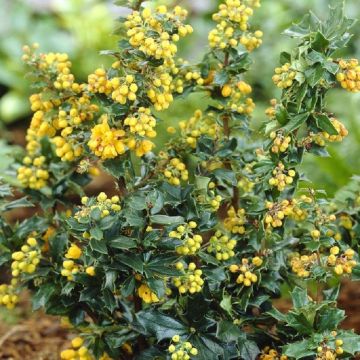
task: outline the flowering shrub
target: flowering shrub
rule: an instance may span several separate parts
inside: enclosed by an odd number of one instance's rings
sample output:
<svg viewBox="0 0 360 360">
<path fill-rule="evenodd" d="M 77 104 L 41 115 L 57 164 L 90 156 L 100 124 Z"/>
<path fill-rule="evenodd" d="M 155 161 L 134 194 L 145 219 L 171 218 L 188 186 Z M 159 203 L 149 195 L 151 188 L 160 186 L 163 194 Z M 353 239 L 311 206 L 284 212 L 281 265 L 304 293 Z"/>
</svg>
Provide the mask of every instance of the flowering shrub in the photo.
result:
<svg viewBox="0 0 360 360">
<path fill-rule="evenodd" d="M 345 126 L 325 109 L 326 92 L 337 86 L 353 92 L 360 90 L 359 66 L 356 60 L 336 59 L 336 52 L 347 44 L 351 37 L 348 32 L 354 21 L 344 17 L 342 6 L 333 7 L 331 19 L 320 21 L 313 13 L 285 32 L 298 41 L 292 53 L 282 53 L 272 81 L 282 90 L 280 98 L 271 100 L 259 138 L 249 124 L 255 104 L 251 96 L 252 88 L 243 78 L 251 63 L 250 53 L 261 45 L 262 32 L 251 28 L 250 19 L 259 4 L 257 0 L 226 0 L 213 16 L 215 24 L 209 35 L 209 50 L 199 65 L 193 65 L 176 57 L 178 40 L 194 31 L 186 22 L 187 11 L 178 6 L 170 10 L 163 6 L 152 9 L 141 5 L 142 1 L 130 1 L 131 14 L 119 22 L 119 50 L 104 52 L 115 59 L 110 69 L 99 68 L 89 75 L 87 84 L 78 84 L 71 73 L 71 63 L 66 54 L 37 54 L 35 46 L 24 48 L 23 60 L 28 64 L 35 91 L 30 100 L 34 114 L 27 135 L 27 153 L 17 171 L 26 198 L 2 202 L 2 210 L 36 204 L 36 215 L 12 226 L 1 220 L 1 264 L 11 267 L 12 279 L 0 287 L 0 303 L 10 309 L 16 305 L 19 291 L 25 286 L 33 292 L 33 307 L 61 317 L 64 325 L 77 334 L 70 347 L 61 353 L 61 359 L 283 359 L 352 359 L 360 349 L 360 336 L 339 327 L 346 314 L 335 306 L 343 277 L 359 278 L 358 252 L 360 189 L 358 181 L 330 201 L 322 191 L 310 188 L 298 165 L 308 153 L 326 157 L 326 142 L 341 141 L 348 134 Z M 168 129 L 169 141 L 163 149 L 155 149 L 153 140 L 159 118 L 177 96 L 185 96 L 198 91 L 210 99 L 208 108 Z M 99 168 L 112 174 L 117 191 L 86 196 L 84 186 L 100 173 Z M 285 314 L 277 310 L 275 300 L 289 292 L 294 306 Z M 0 195 L 9 199 L 12 190 L 4 183 Z"/>
</svg>

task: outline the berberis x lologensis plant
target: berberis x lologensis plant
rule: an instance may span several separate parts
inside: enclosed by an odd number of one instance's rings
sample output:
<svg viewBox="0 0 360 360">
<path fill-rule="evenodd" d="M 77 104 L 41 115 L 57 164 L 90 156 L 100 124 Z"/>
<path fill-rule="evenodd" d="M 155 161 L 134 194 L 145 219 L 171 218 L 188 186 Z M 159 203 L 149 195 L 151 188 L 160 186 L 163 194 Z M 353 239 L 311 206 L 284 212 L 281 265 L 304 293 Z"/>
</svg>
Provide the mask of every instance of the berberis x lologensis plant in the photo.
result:
<svg viewBox="0 0 360 360">
<path fill-rule="evenodd" d="M 285 32 L 298 41 L 292 53 L 282 53 L 272 81 L 283 91 L 279 100 L 271 100 L 260 141 L 249 124 L 254 105 L 251 86 L 244 81 L 244 74 L 251 63 L 249 54 L 261 45 L 262 31 L 250 29 L 249 21 L 259 0 L 226 0 L 213 16 L 214 27 L 209 34 L 209 49 L 200 64 L 192 65 L 176 57 L 178 40 L 194 31 L 186 22 L 187 11 L 178 6 L 173 9 L 144 7 L 141 1 L 130 1 L 133 12 L 119 23 L 119 50 L 105 52 L 115 60 L 109 69 L 99 68 L 89 75 L 87 83 L 78 84 L 71 73 L 71 63 L 65 53 L 36 54 L 36 46 L 24 47 L 24 60 L 30 68 L 35 92 L 30 99 L 33 116 L 27 135 L 27 153 L 18 169 L 18 179 L 28 200 L 3 201 L 2 210 L 33 204 L 37 209 L 35 215 L 14 225 L 1 220 L 1 264 L 11 267 L 12 279 L 0 287 L 0 302 L 10 309 L 16 305 L 19 291 L 24 288 L 31 289 L 34 310 L 42 308 L 49 314 L 59 315 L 70 330 L 77 334 L 70 347 L 61 353 L 61 359 L 197 359 L 201 360 L 220 359 L 352 359 L 360 349 L 360 336 L 338 327 L 346 315 L 336 305 L 342 277 L 358 277 L 359 195 L 346 190 L 346 200 L 331 203 L 322 191 L 311 189 L 298 168 L 307 153 L 326 156 L 326 143 L 340 141 L 348 134 L 345 125 L 325 108 L 326 91 L 338 86 L 352 92 L 360 91 L 360 67 L 355 59 L 337 59 L 336 52 L 346 46 L 351 37 L 348 32 L 354 21 L 344 17 L 342 5 L 331 9 L 332 17 L 322 22 L 312 13 Z M 170 141 L 162 148 L 155 148 L 151 139 L 155 137 L 158 118 L 177 96 L 186 96 L 194 91 L 207 98 L 207 110 L 197 110 L 192 117 L 168 129 Z M 99 171 L 99 167 L 111 174 L 116 182 L 116 192 L 86 196 L 84 188 Z M 277 310 L 273 300 L 290 293 L 294 305 L 287 313 Z M 2 184 L 1 196 L 10 197 L 11 187 Z"/>
</svg>

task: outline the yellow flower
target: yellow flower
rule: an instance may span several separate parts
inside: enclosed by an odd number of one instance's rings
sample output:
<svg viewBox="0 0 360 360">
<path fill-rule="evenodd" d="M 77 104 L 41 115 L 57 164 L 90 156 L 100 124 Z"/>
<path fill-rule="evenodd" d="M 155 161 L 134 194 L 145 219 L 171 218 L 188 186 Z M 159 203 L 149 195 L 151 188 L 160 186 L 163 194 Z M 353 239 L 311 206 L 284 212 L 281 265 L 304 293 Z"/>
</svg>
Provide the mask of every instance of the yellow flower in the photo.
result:
<svg viewBox="0 0 360 360">
<path fill-rule="evenodd" d="M 78 245 L 72 244 L 65 255 L 66 258 L 71 259 L 79 259 L 81 257 L 82 253 L 82 250 L 77 246 Z"/>
<path fill-rule="evenodd" d="M 86 268 L 86 273 L 90 276 L 95 276 L 95 270 L 94 266 L 91 266 Z"/>
<path fill-rule="evenodd" d="M 116 157 L 121 154 L 125 153 L 126 149 L 124 141 L 125 131 L 112 128 L 109 127 L 107 116 L 103 114 L 102 118 L 102 122 L 94 127 L 91 131 L 91 136 L 88 145 L 91 151 L 96 155 L 104 159 L 111 159 Z"/>
<path fill-rule="evenodd" d="M 155 293 L 151 291 L 149 287 L 145 284 L 142 284 L 138 289 L 138 294 L 141 299 L 146 303 L 152 303 L 159 302 L 159 299 Z"/>
</svg>

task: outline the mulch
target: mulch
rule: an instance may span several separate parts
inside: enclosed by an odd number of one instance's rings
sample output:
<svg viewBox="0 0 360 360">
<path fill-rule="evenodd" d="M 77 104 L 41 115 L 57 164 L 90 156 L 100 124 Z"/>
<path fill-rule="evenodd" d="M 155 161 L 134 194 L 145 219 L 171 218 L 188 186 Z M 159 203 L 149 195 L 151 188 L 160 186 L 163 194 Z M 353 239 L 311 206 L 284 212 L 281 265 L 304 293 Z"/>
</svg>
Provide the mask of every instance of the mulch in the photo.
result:
<svg viewBox="0 0 360 360">
<path fill-rule="evenodd" d="M 68 333 L 60 326 L 60 322 L 56 319 L 39 313 L 32 316 L 28 319 L 22 321 L 17 324 L 10 327 L 0 323 L 0 360 L 59 360 L 59 354 L 68 344 Z"/>
</svg>

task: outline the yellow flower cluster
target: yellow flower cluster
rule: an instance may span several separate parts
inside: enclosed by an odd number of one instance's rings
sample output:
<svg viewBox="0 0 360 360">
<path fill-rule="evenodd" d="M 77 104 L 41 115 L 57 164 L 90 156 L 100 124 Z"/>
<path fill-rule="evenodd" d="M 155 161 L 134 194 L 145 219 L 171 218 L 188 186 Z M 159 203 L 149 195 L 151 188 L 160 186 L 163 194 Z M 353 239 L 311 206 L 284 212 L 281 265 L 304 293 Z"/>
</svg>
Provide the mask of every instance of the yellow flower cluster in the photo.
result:
<svg viewBox="0 0 360 360">
<path fill-rule="evenodd" d="M 12 277 L 18 277 L 22 273 L 27 273 L 29 274 L 34 273 L 40 261 L 41 251 L 39 247 L 36 239 L 32 237 L 29 237 L 26 242 L 21 248 L 21 251 L 13 252 L 12 257 L 13 261 L 11 265 L 12 273 Z"/>
<path fill-rule="evenodd" d="M 351 216 L 347 215 L 341 215 L 339 219 L 339 225 L 343 227 L 348 230 L 351 230 L 353 226 L 353 222 L 352 221 Z"/>
<path fill-rule="evenodd" d="M 206 84 L 206 79 L 202 78 L 202 76 L 198 66 L 190 65 L 188 61 L 181 58 L 176 58 L 172 67 L 171 71 L 174 76 L 174 78 L 171 86 L 172 90 L 176 91 L 177 93 L 182 94 L 186 86 L 190 85 L 194 86 L 195 84 L 200 86 Z"/>
<path fill-rule="evenodd" d="M 92 165 L 91 161 L 88 159 L 82 159 L 78 164 L 76 169 L 77 173 L 82 174 L 87 173 L 95 177 L 95 176 L 99 176 L 101 172 L 100 171 L 96 164 Z"/>
<path fill-rule="evenodd" d="M 305 278 L 310 276 L 310 271 L 311 267 L 319 261 L 316 253 L 313 253 L 309 255 L 303 255 L 295 254 L 291 257 L 290 262 L 290 264 L 292 268 L 292 270 L 297 276 Z"/>
<path fill-rule="evenodd" d="M 238 180 L 237 187 L 243 191 L 243 192 L 248 193 L 252 191 L 255 185 L 255 182 L 251 181 L 248 177 L 244 176 L 243 176 Z"/>
<path fill-rule="evenodd" d="M 193 80 L 195 81 L 197 85 L 203 85 L 205 81 L 206 80 L 201 77 L 201 73 L 198 71 L 187 71 L 185 75 L 184 76 L 186 81 L 188 81 L 188 82 Z"/>
<path fill-rule="evenodd" d="M 34 113 L 26 137 L 27 144 L 26 149 L 28 154 L 24 161 L 24 165 L 18 169 L 18 177 L 24 187 L 29 187 L 33 189 L 40 189 L 46 185 L 49 176 L 45 162 L 41 157 L 40 139 L 47 135 L 56 146 L 56 154 L 64 161 L 72 161 L 83 153 L 83 146 L 79 139 L 72 134 L 82 122 L 93 119 L 94 113 L 98 111 L 98 105 L 91 104 L 89 96 L 85 92 L 85 86 L 74 82 L 74 76 L 70 73 L 71 63 L 68 59 L 67 54 L 53 53 L 36 55 L 30 53 L 29 47 L 25 47 L 26 55 L 22 58 L 37 72 L 37 76 L 46 83 L 41 91 L 30 96 L 31 109 Z M 49 92 L 56 92 L 52 99 L 48 99 Z"/>
<path fill-rule="evenodd" d="M 186 181 L 188 180 L 188 169 L 187 171 L 186 166 L 180 159 L 176 158 L 173 158 L 168 161 L 168 162 L 164 170 L 163 169 L 163 173 L 165 177 L 169 183 L 176 186 L 180 185 L 181 180 Z"/>
<path fill-rule="evenodd" d="M 185 140 L 187 145 L 194 149 L 196 148 L 197 142 L 200 137 L 205 135 L 211 138 L 214 138 L 219 135 L 221 131 L 221 127 L 216 123 L 215 114 L 211 112 L 204 115 L 201 110 L 196 110 L 191 118 L 186 121 L 180 121 L 179 126 L 181 130 L 181 138 Z"/>
<path fill-rule="evenodd" d="M 105 114 L 100 117 L 101 123 L 94 126 L 91 131 L 91 136 L 88 145 L 91 151 L 102 159 L 105 160 L 114 158 L 125 153 L 127 149 L 134 150 L 136 155 L 140 157 L 151 151 L 154 145 L 152 142 L 146 139 L 141 140 L 137 140 L 132 136 L 128 138 L 125 131 L 123 129 L 111 128 L 108 123 L 108 116 Z"/>
<path fill-rule="evenodd" d="M 0 305 L 6 306 L 6 308 L 10 310 L 14 308 L 18 302 L 19 298 L 16 292 L 17 279 L 12 279 L 10 284 L 1 284 L 0 287 Z"/>
<path fill-rule="evenodd" d="M 86 346 L 84 346 L 84 340 L 80 337 L 75 337 L 72 341 L 71 340 L 72 348 L 61 351 L 60 358 L 64 360 L 91 360 L 95 359 L 93 357 Z"/>
<path fill-rule="evenodd" d="M 22 187 L 29 187 L 30 189 L 34 189 L 38 190 L 46 186 L 49 175 L 48 171 L 46 169 L 46 159 L 44 156 L 40 156 L 32 158 L 30 156 L 26 156 L 23 160 L 24 166 L 19 166 L 17 178 L 21 183 Z"/>
<path fill-rule="evenodd" d="M 326 132 L 322 132 L 314 134 L 310 134 L 312 139 L 317 145 L 321 146 L 325 146 L 326 141 L 333 142 L 341 142 L 348 135 L 348 131 L 344 125 L 338 120 L 334 118 L 330 118 L 330 120 L 332 124 L 338 133 L 337 135 L 331 135 Z"/>
<path fill-rule="evenodd" d="M 239 234 L 241 235 L 245 233 L 245 226 L 244 226 L 246 222 L 245 209 L 238 209 L 237 212 L 233 206 L 232 206 L 228 209 L 227 213 L 227 217 L 224 220 L 224 228 L 234 234 Z"/>
<path fill-rule="evenodd" d="M 259 257 L 257 256 L 251 259 L 251 261 L 247 258 L 243 258 L 240 265 L 235 265 L 237 264 L 230 265 L 229 269 L 231 273 L 236 273 L 240 272 L 236 280 L 237 285 L 238 284 L 242 284 L 247 287 L 251 286 L 252 284 L 257 282 L 258 281 L 258 277 L 257 276 L 254 272 L 255 268 L 259 267 L 263 264 L 263 260 Z"/>
<path fill-rule="evenodd" d="M 198 350 L 189 342 L 188 341 L 184 342 L 181 341 L 179 335 L 174 335 L 172 338 L 172 343 L 168 348 L 168 350 L 171 355 L 171 360 L 189 360 L 193 357 L 191 356 L 195 356 L 198 354 Z"/>
<path fill-rule="evenodd" d="M 176 6 L 172 12 L 168 12 L 166 6 L 158 6 L 154 12 L 149 8 L 144 8 L 141 12 L 135 11 L 128 16 L 125 25 L 131 46 L 137 48 L 148 56 L 157 59 L 171 59 L 175 56 L 177 49 L 176 43 L 180 38 L 192 33 L 194 29 L 189 25 L 184 25 L 183 22 L 187 16 L 187 11 L 179 6 Z M 171 28 L 171 32 L 168 32 L 163 25 L 167 25 L 166 28 Z"/>
<path fill-rule="evenodd" d="M 258 30 L 253 33 L 249 31 L 249 25 L 248 23 L 249 19 L 253 14 L 253 7 L 257 7 L 259 4 L 259 0 L 255 3 L 250 1 L 232 0 L 225 0 L 223 4 L 220 4 L 218 12 L 213 15 L 213 19 L 217 24 L 216 28 L 210 31 L 208 38 L 209 44 L 211 48 L 217 48 L 224 49 L 228 47 L 237 47 L 239 43 L 249 51 L 251 51 L 261 45 L 263 33 Z"/>
<path fill-rule="evenodd" d="M 267 202 L 266 203 L 266 207 L 268 210 L 267 214 L 265 216 L 265 222 L 266 226 L 275 228 L 277 227 L 281 227 L 286 216 L 288 216 L 292 214 L 294 209 L 294 202 L 295 200 L 290 201 L 285 199 L 277 203 Z M 303 214 L 297 214 L 300 216 Z"/>
<path fill-rule="evenodd" d="M 204 281 L 201 276 L 202 274 L 202 270 L 196 268 L 196 263 L 190 263 L 185 269 L 183 262 L 176 262 L 176 268 L 184 273 L 179 277 L 175 277 L 173 280 L 174 285 L 177 287 L 180 294 L 185 294 L 188 292 L 192 294 L 199 292 L 201 292 Z"/>
<path fill-rule="evenodd" d="M 292 86 L 294 80 L 296 76 L 296 71 L 295 71 L 291 69 L 291 65 L 290 63 L 286 63 L 280 67 L 275 68 L 275 75 L 273 75 L 272 79 L 275 85 L 280 88 L 283 89 L 287 88 L 291 86 Z"/>
<path fill-rule="evenodd" d="M 60 91 L 62 90 L 65 91 L 70 90 L 75 92 L 79 90 L 79 84 L 75 82 L 74 76 L 70 73 L 71 63 L 66 53 L 55 53 L 41 54 L 38 56 L 32 51 L 35 50 L 40 46 L 37 44 L 33 44 L 32 49 L 28 46 L 26 44 L 23 48 L 24 54 L 22 58 L 23 61 L 36 66 L 38 70 L 43 71 L 49 71 L 54 88 Z"/>
<path fill-rule="evenodd" d="M 262 350 L 260 355 L 259 356 L 259 360 L 286 360 L 289 358 L 285 355 L 281 355 L 278 351 L 267 346 Z"/>
<path fill-rule="evenodd" d="M 282 191 L 285 189 L 286 185 L 289 185 L 293 183 L 293 178 L 294 178 L 296 174 L 295 170 L 291 169 L 290 170 L 286 170 L 284 164 L 281 162 L 279 162 L 276 168 L 273 170 L 272 175 L 273 175 L 269 180 L 269 185 L 275 187 L 280 191 Z"/>
<path fill-rule="evenodd" d="M 342 237 L 341 238 L 341 234 L 340 232 L 336 232 L 332 230 L 329 229 L 328 231 L 327 229 L 326 236 L 333 237 L 335 241 L 340 241 Z"/>
<path fill-rule="evenodd" d="M 270 102 L 270 107 L 268 107 L 265 111 L 265 115 L 271 120 L 275 118 L 276 110 L 277 100 L 275 99 L 271 99 Z"/>
<path fill-rule="evenodd" d="M 56 131 L 60 131 L 60 135 L 53 138 L 52 141 L 56 147 L 56 155 L 61 158 L 62 161 L 72 161 L 82 155 L 84 147 L 75 136 L 71 136 L 76 129 L 85 121 L 93 120 L 94 113 L 98 111 L 98 106 L 94 104 L 91 104 L 90 99 L 87 95 L 83 94 L 81 97 L 67 100 L 67 105 L 71 104 L 70 110 L 68 111 L 61 109 L 58 112 L 58 117 L 52 120 L 52 124 Z"/>
<path fill-rule="evenodd" d="M 172 91 L 175 91 L 179 93 L 183 93 L 183 80 L 180 78 L 174 80 L 172 75 L 179 74 L 179 68 L 177 68 L 174 57 L 177 51 L 176 43 L 181 37 L 191 33 L 193 29 L 188 25 L 184 25 L 182 21 L 186 18 L 187 12 L 178 6 L 174 9 L 172 13 L 167 12 L 166 6 L 159 6 L 154 13 L 147 7 L 140 12 L 136 11 L 129 15 L 125 25 L 128 29 L 127 33 L 130 38 L 130 43 L 133 47 L 142 51 L 149 56 L 164 60 L 163 64 L 149 70 L 145 68 L 142 75 L 146 81 L 147 89 L 147 95 L 156 110 L 160 111 L 168 108 L 173 99 Z M 120 62 L 115 62 L 112 67 L 116 69 L 120 68 Z M 171 32 L 166 31 L 170 25 L 172 26 Z M 106 85 L 101 89 L 106 90 Z M 105 85 L 107 81 L 103 79 Z M 107 85 L 109 89 L 112 85 Z M 125 87 L 123 89 L 125 94 Z"/>
<path fill-rule="evenodd" d="M 74 217 L 77 219 L 88 216 L 93 209 L 99 209 L 101 213 L 101 217 L 107 216 L 112 212 L 117 212 L 121 210 L 120 200 L 119 196 L 116 195 L 109 198 L 107 196 L 104 192 L 100 192 L 96 198 L 97 199 L 89 198 L 85 196 L 81 198 L 82 207 L 79 211 L 75 213 Z"/>
<path fill-rule="evenodd" d="M 151 110 L 148 108 L 140 107 L 137 112 L 127 117 L 124 121 L 124 125 L 129 126 L 130 133 L 138 135 L 144 137 L 148 137 L 152 138 L 156 136 L 156 133 L 154 129 L 156 125 L 156 120 L 151 114 Z"/>
<path fill-rule="evenodd" d="M 70 281 L 74 280 L 74 275 L 78 274 L 80 271 L 84 271 L 85 269 L 85 273 L 90 276 L 95 276 L 96 272 L 95 271 L 95 267 L 93 266 L 89 266 L 85 267 L 85 268 L 77 264 L 76 264 L 74 260 L 78 260 L 81 256 L 82 255 L 82 251 L 77 245 L 73 244 L 72 244 L 65 255 L 65 257 L 69 260 L 64 260 L 63 263 L 63 268 L 61 271 L 61 275 L 66 277 Z"/>
<path fill-rule="evenodd" d="M 182 245 L 181 245 L 176 248 L 176 252 L 181 255 L 194 255 L 200 248 L 203 240 L 201 235 L 197 234 L 194 234 L 194 229 L 196 229 L 197 225 L 196 221 L 190 221 L 188 224 L 180 225 L 174 230 L 169 233 L 169 237 L 178 239 L 182 241 Z"/>
<path fill-rule="evenodd" d="M 79 271 L 79 266 L 72 260 L 67 260 L 63 261 L 63 268 L 61 271 L 61 275 L 68 278 L 66 279 L 69 281 L 75 280 L 74 279 L 74 275 L 78 274 L 80 270 Z"/>
<path fill-rule="evenodd" d="M 80 247 L 79 247 L 75 244 L 71 244 L 65 255 L 65 258 L 69 259 L 68 260 L 64 260 L 63 263 L 63 268 L 61 271 L 61 275 L 65 277 L 70 281 L 74 280 L 74 275 L 78 274 L 80 270 L 80 269 L 79 265 L 72 260 L 76 260 L 80 258 L 82 254 L 82 251 Z"/>
<path fill-rule="evenodd" d="M 222 195 L 216 195 L 215 191 L 211 189 L 215 188 L 213 187 L 212 187 L 214 183 L 212 182 L 210 182 L 208 186 L 209 188 L 209 192 L 208 192 L 210 195 L 209 203 L 211 207 L 211 211 L 213 212 L 217 211 L 220 207 L 221 203 L 223 199 L 221 196 Z"/>
<path fill-rule="evenodd" d="M 169 68 L 164 65 L 157 67 L 152 77 L 147 93 L 148 97 L 153 104 L 155 109 L 159 111 L 167 109 L 172 102 L 173 98 L 172 92 L 177 86 L 176 82 L 174 85 L 172 76 L 171 76 L 168 71 L 175 72 L 178 70 L 173 65 Z"/>
<path fill-rule="evenodd" d="M 101 123 L 94 126 L 91 131 L 91 136 L 88 145 L 91 151 L 97 156 L 104 160 L 114 158 L 126 152 L 125 138 L 125 131 L 121 129 L 110 128 L 108 122 L 108 118 L 106 114 L 105 114 L 100 117 Z"/>
<path fill-rule="evenodd" d="M 216 257 L 216 259 L 220 261 L 223 260 L 227 260 L 235 255 L 234 249 L 235 249 L 237 242 L 237 241 L 224 234 L 219 230 L 217 230 L 213 236 L 209 239 L 209 244 L 206 250 L 210 253 L 214 253 Z"/>
<path fill-rule="evenodd" d="M 136 94 L 138 90 L 138 87 L 135 81 L 135 77 L 133 75 L 129 74 L 123 77 L 115 77 L 109 78 L 105 69 L 99 68 L 93 73 L 88 76 L 88 92 L 95 94 L 97 93 L 104 94 L 111 96 L 111 99 L 123 105 L 124 105 L 129 101 L 134 102 L 137 98 Z"/>
<path fill-rule="evenodd" d="M 329 346 L 325 341 L 320 345 L 318 346 L 317 351 L 317 356 L 314 360 L 334 360 L 339 356 L 337 355 L 341 355 L 345 352 L 344 351 L 342 347 L 343 343 L 343 339 L 336 339 L 335 342 L 335 349 Z"/>
<path fill-rule="evenodd" d="M 270 133 L 270 137 L 273 141 L 273 144 L 271 148 L 271 150 L 273 153 L 277 153 L 281 152 L 281 153 L 285 152 L 288 148 L 291 141 L 291 137 L 289 136 L 284 136 L 282 133 L 273 131 Z"/>
<path fill-rule="evenodd" d="M 243 81 L 240 81 L 235 84 L 226 84 L 222 87 L 221 92 L 222 96 L 229 99 L 226 105 L 228 108 L 241 114 L 249 115 L 253 112 L 255 108 L 255 104 L 252 99 L 246 96 L 252 92 L 252 89 L 250 85 Z"/>
<path fill-rule="evenodd" d="M 155 293 L 151 291 L 151 289 L 145 284 L 141 284 L 139 288 L 138 289 L 138 295 L 144 302 L 149 304 L 159 302 L 159 299 Z"/>
<path fill-rule="evenodd" d="M 355 251 L 349 248 L 342 254 L 340 254 L 340 250 L 338 246 L 333 246 L 330 250 L 330 254 L 327 259 L 327 264 L 332 267 L 334 267 L 334 272 L 338 275 L 346 274 L 350 274 L 351 273 L 354 266 L 356 266 L 357 262 L 353 259 L 354 257 Z"/>
<path fill-rule="evenodd" d="M 341 84 L 342 88 L 346 89 L 348 91 L 352 92 L 356 92 L 360 91 L 360 68 L 359 63 L 357 59 L 353 59 L 347 60 L 341 59 L 339 62 L 340 70 L 336 76 L 337 81 Z"/>
</svg>

